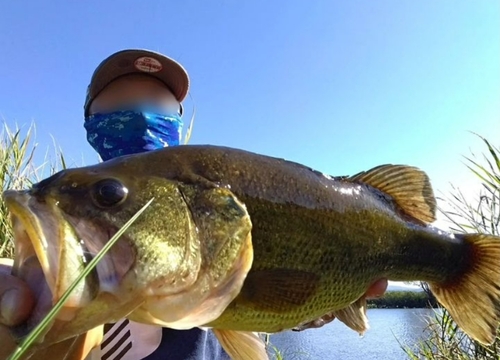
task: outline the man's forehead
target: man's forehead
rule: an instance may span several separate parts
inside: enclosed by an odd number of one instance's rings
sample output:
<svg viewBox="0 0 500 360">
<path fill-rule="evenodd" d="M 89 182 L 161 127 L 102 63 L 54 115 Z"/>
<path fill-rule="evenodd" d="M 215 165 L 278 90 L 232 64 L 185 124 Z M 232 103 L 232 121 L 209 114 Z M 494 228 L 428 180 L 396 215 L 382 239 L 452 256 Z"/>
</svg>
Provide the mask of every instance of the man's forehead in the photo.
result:
<svg viewBox="0 0 500 360">
<path fill-rule="evenodd" d="M 136 101 L 150 100 L 154 103 L 151 105 L 163 106 L 173 111 L 180 111 L 182 115 L 182 107 L 171 90 L 162 81 L 150 76 L 146 74 L 128 74 L 116 79 L 105 87 L 95 98 L 90 105 L 89 112 L 93 113 L 112 110 L 116 107 L 121 107 L 132 104 Z"/>
</svg>

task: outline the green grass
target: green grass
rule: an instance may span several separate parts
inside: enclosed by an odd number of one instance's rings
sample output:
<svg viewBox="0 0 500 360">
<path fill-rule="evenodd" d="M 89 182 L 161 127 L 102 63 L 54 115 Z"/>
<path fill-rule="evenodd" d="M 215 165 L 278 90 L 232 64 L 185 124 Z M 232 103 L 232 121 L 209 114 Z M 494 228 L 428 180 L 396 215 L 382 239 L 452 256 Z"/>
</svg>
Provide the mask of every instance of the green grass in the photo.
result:
<svg viewBox="0 0 500 360">
<path fill-rule="evenodd" d="M 35 140 L 35 125 L 33 124 L 23 130 L 19 128 L 12 129 L 4 123 L 1 127 L 0 134 L 0 190 L 3 191 L 9 189 L 27 189 L 33 184 L 59 171 L 67 168 L 67 162 L 62 152 L 54 143 L 52 147 L 48 147 L 43 154 Z M 6 207 L 3 201 L 0 201 L 0 257 L 6 257 L 11 258 L 13 254 L 12 231 L 8 216 Z M 35 163 L 35 154 L 37 159 L 41 163 Z"/>
<path fill-rule="evenodd" d="M 0 188 L 2 191 L 8 189 L 21 189 L 26 188 L 36 181 L 37 173 L 40 169 L 36 169 L 33 164 L 33 157 L 37 148 L 32 142 L 34 127 L 30 126 L 23 136 L 21 129 L 12 130 L 5 123 L 0 134 Z M 12 257 L 13 253 L 12 230 L 10 225 L 6 207 L 3 201 L 0 204 L 0 257 Z"/>
</svg>

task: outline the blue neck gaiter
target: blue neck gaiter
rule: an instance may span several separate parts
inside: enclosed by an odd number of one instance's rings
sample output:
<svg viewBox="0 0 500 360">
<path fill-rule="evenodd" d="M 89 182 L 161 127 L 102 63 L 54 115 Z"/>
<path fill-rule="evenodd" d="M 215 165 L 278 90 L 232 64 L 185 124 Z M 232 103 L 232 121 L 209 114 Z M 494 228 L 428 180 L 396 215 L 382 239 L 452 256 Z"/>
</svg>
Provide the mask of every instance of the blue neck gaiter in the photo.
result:
<svg viewBox="0 0 500 360">
<path fill-rule="evenodd" d="M 171 114 L 167 114 L 156 112 L 152 109 L 144 108 L 138 108 L 136 109 L 116 111 L 108 113 L 97 113 L 86 117 L 84 125 L 87 132 L 87 140 L 98 153 L 104 161 L 120 156 L 154 150 L 166 147 L 179 145 L 183 123 L 181 117 L 178 113 Z"/>
</svg>

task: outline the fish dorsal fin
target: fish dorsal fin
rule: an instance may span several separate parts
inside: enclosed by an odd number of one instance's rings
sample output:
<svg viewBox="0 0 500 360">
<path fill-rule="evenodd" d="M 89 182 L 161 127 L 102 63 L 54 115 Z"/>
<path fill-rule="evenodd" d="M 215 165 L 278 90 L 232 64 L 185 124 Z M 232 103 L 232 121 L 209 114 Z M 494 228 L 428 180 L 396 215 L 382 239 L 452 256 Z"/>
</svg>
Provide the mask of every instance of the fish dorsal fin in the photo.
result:
<svg viewBox="0 0 500 360">
<path fill-rule="evenodd" d="M 353 330 L 357 332 L 362 335 L 369 329 L 368 320 L 366 316 L 366 308 L 367 304 L 366 299 L 364 296 L 344 309 L 337 310 L 332 313 L 335 317 L 346 325 Z"/>
<path fill-rule="evenodd" d="M 362 182 L 375 188 L 392 197 L 401 210 L 407 215 L 426 224 L 436 221 L 436 202 L 430 181 L 426 173 L 415 167 L 400 165 L 392 165 L 388 164 L 375 167 L 367 171 L 359 173 L 346 179 L 351 182 Z"/>
<path fill-rule="evenodd" d="M 234 360 L 269 360 L 264 341 L 258 336 L 258 333 L 242 331 L 223 330 L 214 328 L 213 331 L 222 346 L 228 355 Z"/>
</svg>

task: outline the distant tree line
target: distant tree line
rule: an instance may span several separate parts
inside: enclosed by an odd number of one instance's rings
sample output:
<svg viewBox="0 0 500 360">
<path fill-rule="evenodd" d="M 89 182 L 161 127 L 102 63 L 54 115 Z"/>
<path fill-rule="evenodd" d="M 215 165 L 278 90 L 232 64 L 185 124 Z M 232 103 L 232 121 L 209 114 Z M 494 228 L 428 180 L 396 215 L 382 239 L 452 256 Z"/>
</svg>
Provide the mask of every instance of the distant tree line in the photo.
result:
<svg viewBox="0 0 500 360">
<path fill-rule="evenodd" d="M 375 299 L 371 299 L 367 301 L 368 307 L 371 308 L 437 308 L 437 302 L 434 296 L 428 291 L 415 292 L 407 291 L 391 291 L 385 293 L 383 297 Z"/>
</svg>

